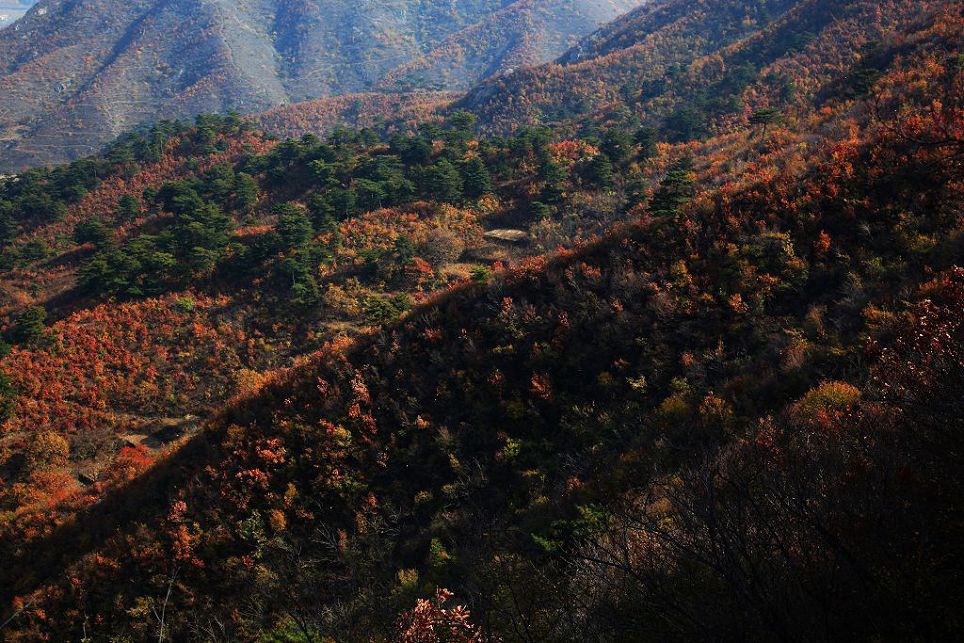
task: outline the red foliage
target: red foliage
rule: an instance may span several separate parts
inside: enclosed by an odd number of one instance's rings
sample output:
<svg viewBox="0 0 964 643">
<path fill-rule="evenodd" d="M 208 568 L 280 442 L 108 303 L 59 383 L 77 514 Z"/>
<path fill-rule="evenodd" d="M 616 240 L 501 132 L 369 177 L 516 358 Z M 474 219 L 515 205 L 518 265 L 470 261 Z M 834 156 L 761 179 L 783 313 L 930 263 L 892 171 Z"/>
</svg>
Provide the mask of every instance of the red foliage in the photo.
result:
<svg viewBox="0 0 964 643">
<path fill-rule="evenodd" d="M 233 370 L 247 363 L 245 336 L 237 325 L 217 316 L 223 300 L 194 296 L 189 306 L 181 306 L 182 297 L 172 296 L 121 305 L 107 304 L 76 313 L 52 327 L 50 345 L 16 347 L 0 364 L 11 375 L 20 394 L 10 419 L 4 425 L 5 432 L 29 431 L 39 426 L 62 433 L 76 433 L 111 427 L 119 428 L 129 424 L 124 415 L 185 414 L 191 406 L 223 401 L 233 392 Z"/>
<path fill-rule="evenodd" d="M 447 608 L 443 606 L 454 595 L 447 590 L 438 588 L 433 599 L 419 599 L 415 607 L 403 614 L 397 627 L 397 640 L 401 643 L 474 643 L 486 640 L 479 629 L 469 621 L 470 613 L 462 606 Z"/>
</svg>

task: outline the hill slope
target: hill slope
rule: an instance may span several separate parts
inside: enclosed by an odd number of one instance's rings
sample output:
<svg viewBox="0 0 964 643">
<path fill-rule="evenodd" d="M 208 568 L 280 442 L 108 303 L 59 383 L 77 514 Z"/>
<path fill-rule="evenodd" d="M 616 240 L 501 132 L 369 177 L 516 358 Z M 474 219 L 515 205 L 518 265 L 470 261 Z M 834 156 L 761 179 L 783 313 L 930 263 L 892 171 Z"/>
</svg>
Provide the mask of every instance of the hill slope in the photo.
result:
<svg viewBox="0 0 964 643">
<path fill-rule="evenodd" d="M 707 134 L 732 119 L 745 119 L 756 109 L 808 102 L 830 78 L 861 70 L 861 61 L 876 65 L 874 45 L 884 45 L 894 30 L 910 27 L 919 16 L 916 4 L 854 0 L 778 0 L 774 2 L 723 1 L 712 5 L 696 0 L 656 0 L 632 12 L 588 38 L 556 62 L 481 83 L 457 106 L 477 112 L 485 129 L 503 133 L 525 123 L 571 129 L 614 120 L 630 125 L 641 123 L 661 128 L 673 140 L 681 141 Z"/>
<path fill-rule="evenodd" d="M 121 5 L 95 0 L 77 2 L 49 0 L 14 28 L 0 34 L 0 169 L 8 170 L 80 157 L 134 127 L 163 118 L 190 117 L 199 113 L 256 112 L 293 101 L 397 86 L 385 77 L 397 68 L 416 59 L 454 61 L 459 43 L 472 42 L 472 53 L 463 57 L 458 76 L 430 81 L 434 89 L 462 88 L 508 65 L 541 62 L 560 54 L 573 40 L 637 4 L 629 0 L 572 0 L 564 2 L 489 0 L 466 2 L 303 2 L 167 2 L 139 0 Z M 420 84 L 409 75 L 405 85 Z M 437 46 L 446 53 L 433 54 Z"/>
<path fill-rule="evenodd" d="M 108 155 L 2 184 L 5 337 L 15 344 L 3 360 L 4 441 L 0 468 L 0 597 L 10 640 L 95 638 L 253 640 L 436 640 L 441 630 L 458 640 L 542 640 L 949 639 L 961 631 L 963 490 L 960 475 L 964 323 L 964 190 L 964 15 L 958 2 L 890 3 L 813 32 L 814 50 L 781 50 L 774 29 L 804 32 L 842 14 L 806 0 L 745 29 L 715 73 L 727 80 L 732 61 L 783 72 L 801 92 L 774 95 L 771 74 L 750 74 L 729 116 L 683 135 L 670 120 L 653 127 L 604 106 L 566 123 L 593 136 L 555 140 L 536 128 L 505 138 L 475 140 L 471 116 L 460 112 L 385 142 L 365 131 L 274 143 L 236 119 L 202 118 L 193 129 L 169 124 L 119 143 Z M 207 415 L 165 448 L 109 440 L 139 409 Z M 715 114 L 699 84 L 702 54 L 696 46 L 677 74 L 641 108 Z M 528 233 L 529 248 L 488 247 L 479 237 L 496 225 Z M 447 586 L 471 612 L 422 601 Z M 703 20 L 702 4 L 679 0 L 677 23 Z M 77 464 L 99 454 L 102 469 L 79 480 Z M 370 328 L 345 328 L 364 314 Z M 56 319 L 46 328 L 38 303 Z"/>
</svg>

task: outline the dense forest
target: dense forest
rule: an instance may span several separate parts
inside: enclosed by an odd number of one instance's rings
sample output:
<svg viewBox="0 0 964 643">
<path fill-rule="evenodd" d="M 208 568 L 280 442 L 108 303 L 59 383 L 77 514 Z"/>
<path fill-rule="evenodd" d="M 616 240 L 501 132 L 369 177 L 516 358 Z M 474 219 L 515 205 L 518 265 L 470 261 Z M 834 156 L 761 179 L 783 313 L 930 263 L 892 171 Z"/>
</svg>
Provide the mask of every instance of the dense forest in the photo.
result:
<svg viewBox="0 0 964 643">
<path fill-rule="evenodd" d="M 372 102 L 396 120 L 359 116 L 365 106 L 315 103 L 253 119 L 232 115 L 164 122 L 116 140 L 100 156 L 0 179 L 0 633 L 2 640 L 423 641 L 955 639 L 964 627 L 964 483 L 960 480 L 964 412 L 964 11 L 954 2 L 658 0 L 611 24 L 555 63 L 485 82 L 459 101 Z M 266 121 L 300 136 L 280 139 L 259 129 Z M 327 123 L 348 108 L 360 128 Z"/>
</svg>

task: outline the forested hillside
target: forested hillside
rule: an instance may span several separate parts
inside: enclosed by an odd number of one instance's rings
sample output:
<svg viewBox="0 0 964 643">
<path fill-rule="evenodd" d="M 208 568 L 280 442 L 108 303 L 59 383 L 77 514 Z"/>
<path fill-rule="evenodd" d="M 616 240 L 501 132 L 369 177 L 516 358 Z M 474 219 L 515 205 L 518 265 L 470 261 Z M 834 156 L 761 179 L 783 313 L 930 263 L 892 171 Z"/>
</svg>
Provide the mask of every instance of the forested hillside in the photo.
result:
<svg viewBox="0 0 964 643">
<path fill-rule="evenodd" d="M 669 139 L 680 142 L 722 132 L 735 120 L 745 120 L 759 109 L 807 106 L 833 79 L 859 87 L 888 62 L 886 56 L 899 54 L 900 43 L 891 41 L 919 20 L 922 5 L 937 10 L 947 3 L 847 0 L 762 0 L 755 2 L 731 0 L 709 3 L 698 0 L 655 0 L 600 31 L 561 58 L 558 62 L 480 84 L 460 104 L 478 113 L 486 129 L 501 133 L 529 123 L 577 130 L 612 121 L 626 125 L 636 123 L 663 126 Z"/>
<path fill-rule="evenodd" d="M 304 107 L 294 139 L 276 140 L 236 115 L 166 123 L 115 141 L 104 155 L 0 182 L 0 307 L 4 344 L 0 366 L 0 622 L 5 640 L 208 640 L 323 641 L 954 639 L 962 630 L 964 490 L 960 479 L 964 348 L 964 15 L 957 2 L 702 2 L 667 0 L 652 3 L 601 31 L 557 64 L 514 73 L 474 89 L 456 110 L 427 99 L 382 136 L 347 102 Z M 321 137 L 319 112 L 360 121 Z"/>
<path fill-rule="evenodd" d="M 463 95 L 453 92 L 373 93 L 350 94 L 301 102 L 249 116 L 256 127 L 271 135 L 283 138 L 299 138 L 307 134 L 326 136 L 339 127 L 348 127 L 358 129 L 375 129 L 381 135 L 414 129 L 419 125 L 431 122 L 437 123 L 443 114 Z"/>
</svg>

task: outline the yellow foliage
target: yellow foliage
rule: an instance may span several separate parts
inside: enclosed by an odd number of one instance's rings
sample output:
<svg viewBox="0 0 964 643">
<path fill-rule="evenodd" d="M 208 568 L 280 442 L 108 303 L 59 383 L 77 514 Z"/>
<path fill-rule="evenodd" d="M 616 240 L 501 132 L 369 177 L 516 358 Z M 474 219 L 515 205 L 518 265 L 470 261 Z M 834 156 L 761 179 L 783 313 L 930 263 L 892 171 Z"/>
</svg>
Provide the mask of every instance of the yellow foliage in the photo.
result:
<svg viewBox="0 0 964 643">
<path fill-rule="evenodd" d="M 25 458 L 27 467 L 31 470 L 37 470 L 50 467 L 63 467 L 67 465 L 70 451 L 69 444 L 63 436 L 53 432 L 47 431 L 39 433 L 29 442 L 24 451 Z"/>
<path fill-rule="evenodd" d="M 860 390 L 846 382 L 833 381 L 823 383 L 811 390 L 792 406 L 791 413 L 792 417 L 799 422 L 806 423 L 816 422 L 825 423 L 854 405 L 860 400 L 862 394 Z"/>
</svg>

